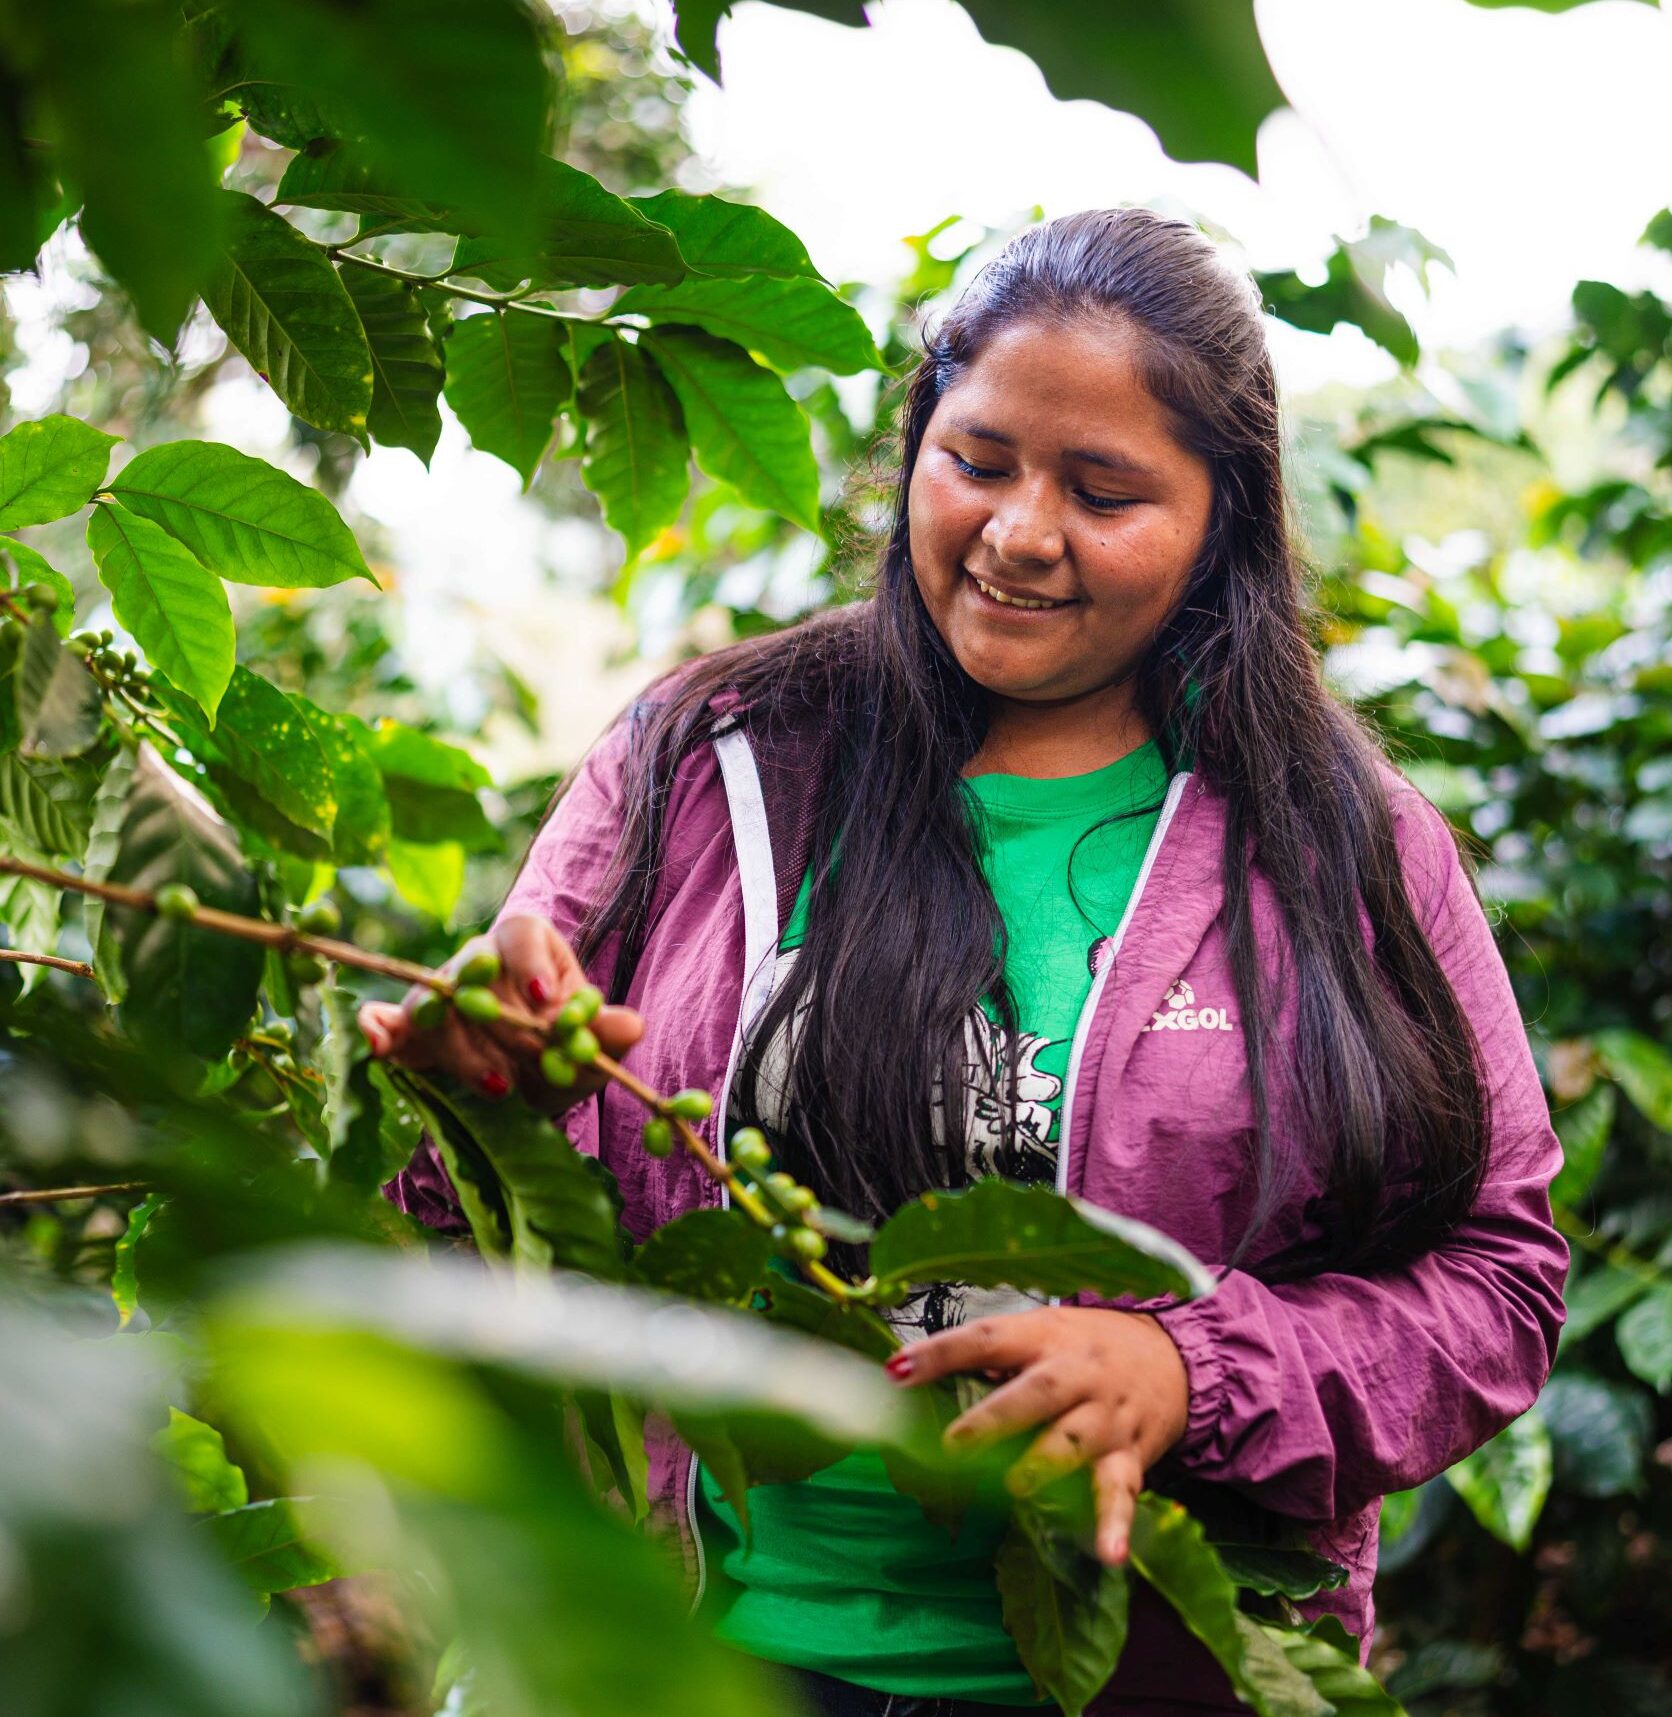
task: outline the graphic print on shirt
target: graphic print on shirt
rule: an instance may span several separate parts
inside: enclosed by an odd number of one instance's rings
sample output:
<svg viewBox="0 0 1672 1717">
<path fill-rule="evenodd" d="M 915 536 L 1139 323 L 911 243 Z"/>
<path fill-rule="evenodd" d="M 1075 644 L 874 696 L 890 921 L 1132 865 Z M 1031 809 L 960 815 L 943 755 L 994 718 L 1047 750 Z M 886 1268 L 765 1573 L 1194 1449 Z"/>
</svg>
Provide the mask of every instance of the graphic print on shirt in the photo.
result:
<svg viewBox="0 0 1672 1717">
<path fill-rule="evenodd" d="M 967 1171 L 970 1179 L 996 1174 L 1013 1181 L 1052 1186 L 1056 1181 L 1063 1078 L 1041 1066 L 1041 1058 L 1057 1050 L 1065 1060 L 1068 1040 L 1053 1040 L 1022 1029 L 1013 1041 L 1017 1078 L 1015 1143 L 1004 1140 L 1003 1070 L 1009 1063 L 1012 1039 L 982 1008 L 976 1008 L 966 1017 L 963 1092 Z M 1046 1303 L 1046 1297 L 1005 1287 L 975 1288 L 959 1283 L 938 1283 L 912 1293 L 901 1305 L 880 1312 L 906 1342 L 981 1318 Z M 799 1035 L 812 1004 L 803 996 L 787 1031 L 782 1028 L 763 1046 L 759 1062 L 757 1123 L 771 1134 L 782 1132 L 792 1032 Z M 774 967 L 773 993 L 786 981 L 798 949 L 782 950 Z M 934 1137 L 937 1144 L 945 1142 L 944 1109 L 937 1076 Z"/>
</svg>

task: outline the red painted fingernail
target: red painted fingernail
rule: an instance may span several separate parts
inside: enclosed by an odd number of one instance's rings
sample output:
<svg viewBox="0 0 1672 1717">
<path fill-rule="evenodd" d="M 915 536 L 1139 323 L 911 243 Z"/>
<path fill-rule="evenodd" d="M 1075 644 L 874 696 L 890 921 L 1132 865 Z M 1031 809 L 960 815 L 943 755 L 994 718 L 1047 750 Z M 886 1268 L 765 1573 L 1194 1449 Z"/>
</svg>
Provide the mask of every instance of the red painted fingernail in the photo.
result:
<svg viewBox="0 0 1672 1717">
<path fill-rule="evenodd" d="M 551 993 L 546 983 L 538 976 L 528 978 L 526 985 L 526 991 L 532 1003 L 537 1006 L 543 1006 L 550 998 Z"/>
<path fill-rule="evenodd" d="M 900 1352 L 893 1355 L 885 1364 L 885 1369 L 891 1377 L 897 1380 L 903 1380 L 911 1376 L 914 1370 L 914 1362 L 910 1355 L 904 1352 Z"/>
<path fill-rule="evenodd" d="M 503 1074 L 495 1069 L 480 1076 L 478 1086 L 482 1093 L 491 1098 L 504 1097 L 510 1090 L 510 1080 Z"/>
</svg>

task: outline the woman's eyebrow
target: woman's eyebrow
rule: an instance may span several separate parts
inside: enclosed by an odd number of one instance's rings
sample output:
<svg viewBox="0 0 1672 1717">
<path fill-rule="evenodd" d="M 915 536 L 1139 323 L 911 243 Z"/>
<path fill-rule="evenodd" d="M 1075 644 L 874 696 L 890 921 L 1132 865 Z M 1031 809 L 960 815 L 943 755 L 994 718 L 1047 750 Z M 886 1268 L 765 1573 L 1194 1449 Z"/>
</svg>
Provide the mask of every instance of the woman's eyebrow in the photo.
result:
<svg viewBox="0 0 1672 1717">
<path fill-rule="evenodd" d="M 1133 477 L 1154 479 L 1159 475 L 1154 469 L 1125 453 L 1100 451 L 1086 448 L 1063 449 L 1065 457 L 1082 461 Z M 993 428 L 971 420 L 955 418 L 948 421 L 948 429 L 975 439 L 989 440 L 1008 447 L 1015 446 L 1014 438 Z"/>
</svg>

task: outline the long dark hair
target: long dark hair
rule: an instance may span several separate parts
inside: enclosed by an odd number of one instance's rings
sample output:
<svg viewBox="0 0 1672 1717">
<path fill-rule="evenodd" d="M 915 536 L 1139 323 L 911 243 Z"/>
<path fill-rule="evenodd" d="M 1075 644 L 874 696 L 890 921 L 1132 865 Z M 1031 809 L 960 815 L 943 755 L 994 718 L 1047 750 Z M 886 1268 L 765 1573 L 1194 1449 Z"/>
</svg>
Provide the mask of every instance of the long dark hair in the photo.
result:
<svg viewBox="0 0 1672 1717">
<path fill-rule="evenodd" d="M 1004 925 L 981 869 L 960 773 L 986 731 L 985 693 L 959 667 L 929 618 L 910 566 L 907 493 L 933 408 L 1001 326 L 1088 316 L 1131 332 L 1147 390 L 1168 411 L 1177 441 L 1207 461 L 1213 481 L 1209 529 L 1180 601 L 1135 670 L 1135 698 L 1172 774 L 1182 758 L 1226 801 L 1223 925 L 1244 1036 L 1254 1116 L 1255 1212 L 1229 1263 L 1242 1262 L 1310 1159 L 1325 1189 L 1314 1210 L 1323 1243 L 1249 1263 L 1265 1280 L 1389 1261 L 1430 1247 L 1472 1206 L 1486 1163 L 1491 1109 L 1474 1037 L 1406 893 L 1391 820 L 1385 762 L 1374 734 L 1325 687 L 1304 597 L 1305 569 L 1285 489 L 1277 392 L 1256 290 L 1196 228 L 1137 206 L 1067 215 L 1020 233 L 988 264 L 925 342 L 897 414 L 894 512 L 869 599 L 692 663 L 644 702 L 628 770 L 628 810 L 609 883 L 578 937 L 583 961 L 617 938 L 616 989 L 621 992 L 647 932 L 672 771 L 711 731 L 714 694 L 736 691 L 755 730 L 811 718 L 829 741 L 810 845 L 814 875 L 807 938 L 792 972 L 752 1031 L 735 1089 L 745 1110 L 756 1102 L 761 1044 L 796 1019 L 781 1157 L 826 1200 L 861 1214 L 882 1215 L 924 1190 L 964 1179 L 964 1118 L 957 1098 L 938 1116 L 936 1089 L 962 1097 L 967 1015 L 988 996 L 1009 1035 L 1017 1022 L 1003 975 Z M 1256 946 L 1250 896 L 1256 867 L 1282 909 L 1298 1006 L 1297 1040 L 1284 1062 L 1298 1109 L 1275 1128 L 1267 1041 L 1278 1003 Z M 1361 933 L 1360 903 L 1373 930 L 1373 953 Z"/>
</svg>

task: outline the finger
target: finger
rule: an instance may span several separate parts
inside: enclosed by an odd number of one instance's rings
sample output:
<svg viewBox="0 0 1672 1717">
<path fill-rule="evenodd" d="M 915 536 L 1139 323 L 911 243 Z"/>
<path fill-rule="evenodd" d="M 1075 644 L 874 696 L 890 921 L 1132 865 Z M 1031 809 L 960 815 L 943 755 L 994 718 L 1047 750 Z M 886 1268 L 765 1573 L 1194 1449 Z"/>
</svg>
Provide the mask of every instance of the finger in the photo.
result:
<svg viewBox="0 0 1672 1717">
<path fill-rule="evenodd" d="M 1019 1313 L 974 1321 L 915 1341 L 894 1356 L 887 1368 L 896 1382 L 918 1384 L 961 1373 L 996 1371 L 1008 1377 L 1042 1355 L 1044 1344 L 1042 1327 L 1036 1313 Z"/>
<path fill-rule="evenodd" d="M 1097 1512 L 1096 1555 L 1107 1566 L 1118 1566 L 1127 1559 L 1137 1496 L 1142 1487 L 1143 1469 L 1135 1453 L 1127 1446 L 1105 1452 L 1093 1465 L 1093 1478 Z"/>
<path fill-rule="evenodd" d="M 622 1058 L 642 1038 L 645 1028 L 644 1019 L 635 1009 L 611 1004 L 602 1008 L 592 1021 L 592 1029 L 603 1051 L 614 1059 Z"/>
<path fill-rule="evenodd" d="M 1107 1452 L 1111 1431 L 1106 1410 L 1097 1402 L 1085 1400 L 1056 1417 L 1044 1433 L 1037 1437 L 1022 1458 L 1011 1466 L 1005 1476 L 1006 1486 L 1014 1496 L 1025 1496 L 1060 1477 L 1102 1457 Z"/>
<path fill-rule="evenodd" d="M 405 1036 L 405 1015 L 399 1004 L 380 1002 L 366 1002 L 358 1011 L 357 1022 L 374 1056 L 380 1058 L 388 1056 Z"/>
<path fill-rule="evenodd" d="M 959 1450 L 977 1450 L 1061 1415 L 1086 1399 L 1085 1383 L 1060 1364 L 1043 1359 L 993 1391 L 953 1421 L 944 1434 L 948 1445 Z"/>
<path fill-rule="evenodd" d="M 530 915 L 514 915 L 498 922 L 491 937 L 502 964 L 501 978 L 495 986 L 503 998 L 525 1008 L 546 1024 L 554 1017 L 563 1000 L 585 981 L 585 975 L 568 944 L 547 920 Z"/>
<path fill-rule="evenodd" d="M 516 1079 L 515 1065 L 501 1047 L 483 1031 L 476 1029 L 455 1011 L 450 1011 L 437 1030 L 436 1062 L 456 1079 L 490 1100 L 497 1100 L 509 1094 Z"/>
</svg>

